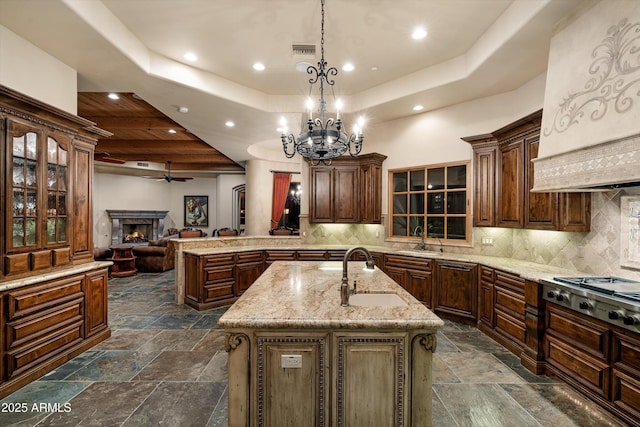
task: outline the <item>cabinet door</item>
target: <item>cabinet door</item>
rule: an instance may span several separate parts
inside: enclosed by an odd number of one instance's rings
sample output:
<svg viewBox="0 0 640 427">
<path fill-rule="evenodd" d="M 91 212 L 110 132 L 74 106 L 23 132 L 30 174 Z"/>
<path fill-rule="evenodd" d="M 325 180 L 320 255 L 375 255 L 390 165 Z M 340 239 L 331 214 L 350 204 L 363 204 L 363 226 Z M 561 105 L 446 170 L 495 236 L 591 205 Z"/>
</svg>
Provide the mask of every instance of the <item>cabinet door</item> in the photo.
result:
<svg viewBox="0 0 640 427">
<path fill-rule="evenodd" d="M 263 262 L 255 262 L 253 263 L 246 263 L 236 264 L 235 271 L 236 277 L 234 295 L 238 297 L 244 293 L 257 279 L 263 272 Z"/>
<path fill-rule="evenodd" d="M 612 376 L 612 400 L 615 405 L 630 415 L 633 420 L 640 420 L 640 339 L 618 333 L 614 333 L 613 337 Z"/>
<path fill-rule="evenodd" d="M 359 167 L 336 167 L 334 173 L 334 191 L 335 199 L 334 204 L 335 222 L 340 223 L 358 223 L 360 219 L 359 210 L 360 212 Z"/>
<path fill-rule="evenodd" d="M 387 265 L 385 265 L 384 272 L 393 280 L 399 285 L 405 289 L 406 289 L 406 281 L 407 283 L 406 274 L 406 268 Z"/>
<path fill-rule="evenodd" d="M 108 281 L 107 274 L 107 270 L 102 270 L 86 275 L 84 286 L 85 298 L 85 337 L 92 335 L 108 327 L 107 318 L 107 285 Z"/>
<path fill-rule="evenodd" d="M 360 334 L 339 334 L 334 339 L 335 356 L 337 361 L 334 376 L 334 383 L 336 387 L 336 395 L 332 400 L 335 404 L 333 417 L 335 426 L 399 426 L 399 420 L 405 419 L 404 397 L 406 368 L 406 334 L 370 334 L 366 335 Z"/>
<path fill-rule="evenodd" d="M 74 231 L 72 239 L 73 256 L 75 260 L 92 258 L 93 244 L 92 206 L 91 203 L 92 196 L 91 192 L 93 175 L 93 148 L 83 143 L 81 146 L 76 146 L 74 150 L 73 173 L 74 190 L 73 209 L 73 221 Z"/>
<path fill-rule="evenodd" d="M 478 318 L 479 326 L 483 325 L 492 330 L 494 326 L 494 289 L 495 273 L 493 269 L 484 266 L 480 266 L 480 282 L 478 300 Z"/>
<path fill-rule="evenodd" d="M 590 231 L 591 217 L 591 194 L 582 192 L 584 193 L 561 193 L 559 202 L 560 206 L 559 213 L 559 230 L 564 231 Z"/>
<path fill-rule="evenodd" d="M 500 145 L 498 152 L 498 165 L 496 226 L 501 227 L 522 228 L 524 216 L 524 147 L 523 140 L 522 139 L 509 143 Z"/>
<path fill-rule="evenodd" d="M 330 397 L 327 361 L 329 348 L 327 334 L 313 333 L 284 335 L 258 333 L 256 339 L 256 349 L 257 371 L 254 377 L 257 400 L 256 404 L 259 409 L 251 425 L 264 426 L 285 426 L 316 427 L 329 425 L 327 410 Z"/>
<path fill-rule="evenodd" d="M 360 182 L 361 208 L 361 212 L 360 223 L 381 224 L 382 220 L 382 167 L 377 165 L 364 165 L 361 167 Z"/>
<path fill-rule="evenodd" d="M 310 223 L 325 223 L 334 221 L 334 208 L 333 187 L 334 183 L 333 178 L 333 168 L 318 168 L 312 167 L 310 170 Z"/>
<path fill-rule="evenodd" d="M 495 226 L 495 194 L 496 190 L 495 185 L 496 163 L 496 146 L 474 149 L 474 205 L 473 220 L 474 226 L 480 227 L 491 226 Z"/>
<path fill-rule="evenodd" d="M 476 319 L 478 298 L 477 297 L 477 265 L 475 264 L 456 262 L 436 262 L 437 268 L 436 285 L 434 291 L 434 295 L 433 308 L 436 313 L 447 313 L 453 318 L 468 323 L 475 323 Z"/>
<path fill-rule="evenodd" d="M 534 186 L 534 164 L 532 160 L 538 158 L 539 140 L 539 134 L 525 138 L 526 156 L 525 155 L 526 182 L 524 227 L 532 229 L 542 229 L 553 230 L 557 228 L 558 198 L 558 193 L 533 193 L 530 191 Z"/>
<path fill-rule="evenodd" d="M 432 293 L 432 273 L 428 271 L 421 271 L 408 269 L 406 272 L 406 288 L 408 292 L 418 300 L 430 308 L 432 307 L 431 295 Z"/>
</svg>

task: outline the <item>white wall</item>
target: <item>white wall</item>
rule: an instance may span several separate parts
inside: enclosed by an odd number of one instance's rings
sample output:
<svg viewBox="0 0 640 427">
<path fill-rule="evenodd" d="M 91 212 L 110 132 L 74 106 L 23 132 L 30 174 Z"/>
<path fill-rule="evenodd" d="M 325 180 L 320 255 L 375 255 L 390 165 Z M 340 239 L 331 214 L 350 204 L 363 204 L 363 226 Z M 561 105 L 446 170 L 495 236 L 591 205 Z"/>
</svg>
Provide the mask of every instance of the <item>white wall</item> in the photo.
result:
<svg viewBox="0 0 640 427">
<path fill-rule="evenodd" d="M 209 196 L 209 201 L 208 213 L 209 217 L 209 226 L 202 229 L 210 235 L 213 229 L 218 228 L 218 219 L 215 207 L 220 204 L 230 204 L 231 196 L 226 199 L 218 200 L 217 183 L 217 178 L 199 178 L 186 182 L 174 182 L 170 183 L 137 177 L 100 173 L 94 173 L 93 199 L 94 243 L 95 247 L 105 247 L 110 245 L 111 227 L 111 220 L 106 210 L 111 209 L 134 210 L 169 210 L 165 222 L 165 233 L 168 228 L 174 227 L 180 229 L 184 227 L 184 195 Z"/>
<path fill-rule="evenodd" d="M 5 27 L 0 25 L 0 84 L 73 114 L 77 114 L 77 75 L 76 71 L 12 32 Z"/>
<path fill-rule="evenodd" d="M 217 179 L 217 202 L 215 208 L 217 222 L 217 226 L 214 228 L 222 228 L 227 227 L 232 228 L 233 222 L 233 205 L 235 201 L 233 198 L 233 188 L 246 182 L 245 175 L 219 175 Z"/>
</svg>

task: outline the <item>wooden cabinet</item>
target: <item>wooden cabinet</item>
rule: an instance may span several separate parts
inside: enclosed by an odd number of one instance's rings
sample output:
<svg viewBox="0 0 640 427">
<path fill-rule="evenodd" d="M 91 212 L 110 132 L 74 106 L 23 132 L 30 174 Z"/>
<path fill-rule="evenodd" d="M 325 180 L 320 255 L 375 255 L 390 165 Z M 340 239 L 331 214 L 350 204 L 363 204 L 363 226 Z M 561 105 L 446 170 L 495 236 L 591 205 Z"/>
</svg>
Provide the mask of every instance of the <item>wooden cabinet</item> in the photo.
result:
<svg viewBox="0 0 640 427">
<path fill-rule="evenodd" d="M 515 275 L 503 271 L 495 270 L 494 297 L 494 332 L 503 338 L 498 341 L 513 352 L 519 354 L 525 346 L 526 331 L 525 320 L 525 280 Z"/>
<path fill-rule="evenodd" d="M 222 305 L 230 304 L 237 299 L 234 292 L 235 282 L 235 259 L 233 254 L 226 254 L 199 256 L 191 254 L 185 254 L 185 303 L 190 306 L 199 310 L 204 310 Z"/>
<path fill-rule="evenodd" d="M 611 400 L 616 407 L 628 415 L 628 420 L 640 420 L 640 338 L 629 336 L 621 332 L 613 332 L 613 339 L 612 364 L 612 391 Z"/>
<path fill-rule="evenodd" d="M 255 281 L 264 271 L 263 251 L 250 251 L 236 254 L 235 275 L 235 283 L 234 296 L 241 296 Z"/>
<path fill-rule="evenodd" d="M 110 331 L 107 324 L 107 269 L 103 268 L 84 273 L 25 286 L 0 293 L 0 328 L 3 332 L 3 339 L 0 345 L 1 364 L 0 373 L 0 399 L 55 368 L 110 336 Z"/>
<path fill-rule="evenodd" d="M 479 270 L 478 308 L 478 328 L 483 331 L 489 330 L 493 330 L 494 324 L 494 295 L 495 269 L 480 265 Z"/>
<path fill-rule="evenodd" d="M 477 320 L 477 306 L 478 302 L 477 293 L 477 264 L 461 262 L 445 261 L 435 260 L 436 270 L 436 275 L 433 293 L 433 311 L 437 314 L 447 318 L 469 324 L 476 324 Z"/>
<path fill-rule="evenodd" d="M 95 127 L 94 123 L 37 101 L 0 85 L 0 133 L 2 185 L 0 207 L 3 223 L 0 229 L 0 279 L 36 275 L 46 270 L 93 260 L 92 219 L 91 192 L 93 172 L 93 151 L 98 136 L 109 136 L 110 134 Z"/>
<path fill-rule="evenodd" d="M 382 163 L 387 156 L 373 153 L 354 157 L 340 157 L 333 160 L 331 166 L 310 166 L 310 223 L 381 223 L 382 177 Z"/>
<path fill-rule="evenodd" d="M 384 272 L 413 296 L 428 307 L 432 308 L 432 272 L 431 270 L 432 260 L 418 257 L 394 255 L 388 254 L 384 256 Z"/>
<path fill-rule="evenodd" d="M 538 155 L 542 111 L 540 110 L 491 133 L 462 138 L 473 146 L 474 172 L 474 226 L 489 226 L 566 231 L 590 231 L 590 209 L 591 199 L 589 193 L 533 193 L 535 160 Z"/>
</svg>

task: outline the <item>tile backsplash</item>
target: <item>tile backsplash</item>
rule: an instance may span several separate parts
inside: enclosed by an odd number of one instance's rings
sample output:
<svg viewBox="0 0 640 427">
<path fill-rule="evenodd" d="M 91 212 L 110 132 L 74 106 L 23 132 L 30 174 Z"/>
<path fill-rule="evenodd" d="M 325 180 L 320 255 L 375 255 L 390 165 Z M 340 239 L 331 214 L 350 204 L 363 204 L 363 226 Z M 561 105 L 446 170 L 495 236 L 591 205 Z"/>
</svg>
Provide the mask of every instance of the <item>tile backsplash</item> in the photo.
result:
<svg viewBox="0 0 640 427">
<path fill-rule="evenodd" d="M 473 228 L 473 246 L 444 246 L 444 251 L 451 253 L 466 253 L 502 257 L 507 257 L 566 268 L 593 275 L 613 275 L 640 280 L 640 271 L 620 266 L 621 226 L 620 197 L 626 195 L 640 195 L 640 189 L 634 188 L 624 190 L 592 193 L 592 220 L 590 232 L 563 232 L 497 228 Z M 305 216 L 301 221 L 302 240 L 308 244 L 360 244 L 376 246 L 388 246 L 400 249 L 409 249 L 415 246 L 416 242 L 407 243 L 385 238 L 387 231 L 385 225 L 331 224 L 310 224 Z M 439 250 L 438 244 L 430 244 L 428 249 Z M 487 244 L 487 240 L 491 240 L 492 244 Z"/>
</svg>

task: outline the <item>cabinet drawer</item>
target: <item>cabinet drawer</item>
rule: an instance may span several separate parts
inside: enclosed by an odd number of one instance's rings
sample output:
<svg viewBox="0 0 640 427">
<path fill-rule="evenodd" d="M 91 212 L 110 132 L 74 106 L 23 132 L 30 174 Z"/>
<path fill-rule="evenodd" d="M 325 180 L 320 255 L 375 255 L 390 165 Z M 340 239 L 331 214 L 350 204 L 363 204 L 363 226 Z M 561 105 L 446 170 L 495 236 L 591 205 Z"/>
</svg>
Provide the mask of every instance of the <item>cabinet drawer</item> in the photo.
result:
<svg viewBox="0 0 640 427">
<path fill-rule="evenodd" d="M 516 293 L 508 289 L 503 288 L 496 284 L 495 287 L 495 303 L 496 311 L 504 311 L 510 313 L 511 316 L 523 321 L 525 314 L 525 308 L 524 295 Z"/>
<path fill-rule="evenodd" d="M 261 251 L 253 251 L 255 252 L 250 252 L 238 253 L 236 256 L 236 263 L 249 263 L 262 262 L 263 258 L 263 254 Z"/>
<path fill-rule="evenodd" d="M 578 350 L 574 347 L 569 347 L 550 335 L 545 338 L 545 357 L 548 363 L 557 368 L 564 374 L 570 374 L 566 371 L 570 371 L 572 377 L 590 389 L 603 397 L 608 398 L 608 386 L 610 378 L 610 370 L 607 364 L 589 356 L 585 353 Z"/>
<path fill-rule="evenodd" d="M 292 261 L 296 259 L 296 251 L 290 250 L 266 250 L 266 260 L 269 261 L 285 260 Z"/>
<path fill-rule="evenodd" d="M 210 255 L 206 256 L 204 262 L 204 268 L 211 267 L 221 265 L 234 264 L 234 254 L 230 253 L 232 254 L 228 254 Z"/>
<path fill-rule="evenodd" d="M 627 336 L 614 333 L 613 338 L 613 348 L 612 363 L 615 368 L 625 370 L 640 380 L 640 340 Z"/>
<path fill-rule="evenodd" d="M 495 282 L 504 288 L 507 288 L 524 295 L 524 286 L 525 280 L 516 275 L 497 270 L 495 273 Z"/>
<path fill-rule="evenodd" d="M 329 250 L 327 251 L 328 255 L 328 259 L 331 260 L 337 260 L 342 261 L 346 252 L 345 250 Z"/>
<path fill-rule="evenodd" d="M 213 283 L 224 280 L 234 280 L 234 266 L 232 265 L 214 268 L 205 268 L 204 272 L 205 276 L 205 284 Z"/>
<path fill-rule="evenodd" d="M 233 289 L 233 282 L 220 283 L 220 284 L 204 286 L 205 302 L 219 299 L 230 298 L 234 296 Z"/>
<path fill-rule="evenodd" d="M 498 311 L 495 312 L 495 329 L 504 335 L 516 340 L 524 346 L 526 328 L 524 321 L 513 317 L 508 314 Z"/>
<path fill-rule="evenodd" d="M 24 253 L 20 254 L 16 254 L 6 255 L 4 258 L 4 274 L 8 276 L 9 275 L 14 275 L 28 272 L 30 269 L 30 265 L 29 261 L 30 257 L 28 253 Z"/>
<path fill-rule="evenodd" d="M 410 268 L 416 270 L 424 270 L 426 271 L 431 270 L 431 259 L 421 258 L 400 256 L 392 255 L 385 255 L 384 260 L 384 266 L 394 266 L 406 268 Z"/>
<path fill-rule="evenodd" d="M 37 340 L 48 333 L 53 330 L 59 329 L 71 323 L 83 320 L 83 304 L 82 300 L 76 300 L 59 307 L 47 310 L 16 321 L 7 323 L 6 327 L 7 335 L 7 348 L 12 349 Z"/>
<path fill-rule="evenodd" d="M 562 310 L 551 304 L 547 304 L 546 321 L 547 334 L 551 334 L 559 337 L 569 345 L 579 348 L 595 357 L 605 361 L 609 360 L 610 337 L 609 330 L 607 327 L 580 318 L 567 311 Z"/>
<path fill-rule="evenodd" d="M 82 296 L 82 277 L 71 277 L 64 280 L 52 282 L 42 285 L 35 286 L 25 290 L 18 290 L 10 292 L 8 296 L 8 316 L 10 320 L 44 309 L 50 306 L 57 305 L 69 300 Z"/>
<path fill-rule="evenodd" d="M 39 270 L 52 267 L 52 253 L 49 249 L 44 251 L 33 252 L 30 254 L 31 260 L 31 266 L 32 270 Z"/>
<path fill-rule="evenodd" d="M 632 419 L 636 420 L 640 419 L 640 379 L 631 377 L 614 369 L 612 378 L 613 382 L 612 387 L 612 400 L 614 404 L 622 409 L 630 415 Z"/>
<path fill-rule="evenodd" d="M 323 260 L 327 259 L 327 255 L 326 251 L 325 251 L 302 250 L 304 251 L 298 251 L 297 256 L 299 261 L 310 261 Z"/>
<path fill-rule="evenodd" d="M 61 329 L 50 332 L 42 337 L 32 345 L 21 347 L 11 351 L 6 352 L 7 359 L 7 373 L 9 378 L 19 375 L 25 371 L 38 365 L 53 357 L 68 348 L 82 341 L 82 321 L 80 320 Z"/>
<path fill-rule="evenodd" d="M 52 252 L 52 262 L 53 266 L 59 266 L 69 264 L 71 261 L 70 248 L 61 248 L 59 249 L 54 249 Z"/>
<path fill-rule="evenodd" d="M 491 268 L 481 265 L 480 268 L 480 276 L 481 280 L 489 283 L 493 283 L 495 280 L 495 270 Z"/>
</svg>

